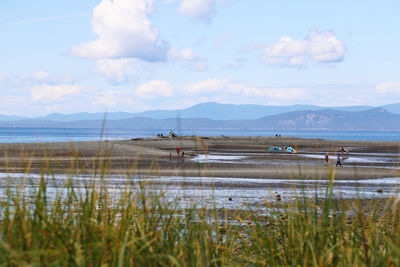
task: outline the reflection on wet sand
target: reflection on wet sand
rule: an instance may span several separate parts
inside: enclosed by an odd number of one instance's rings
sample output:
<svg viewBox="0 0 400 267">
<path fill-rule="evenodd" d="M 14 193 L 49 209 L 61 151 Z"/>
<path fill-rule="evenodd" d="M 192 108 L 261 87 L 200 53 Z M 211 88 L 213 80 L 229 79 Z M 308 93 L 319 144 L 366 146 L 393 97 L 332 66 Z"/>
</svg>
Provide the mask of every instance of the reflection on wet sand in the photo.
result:
<svg viewBox="0 0 400 267">
<path fill-rule="evenodd" d="M 48 193 L 51 198 L 63 192 L 67 179 L 71 179 L 76 189 L 82 193 L 92 184 L 99 186 L 103 184 L 115 197 L 123 194 L 128 187 L 133 190 L 140 190 L 140 185 L 145 185 L 146 191 L 151 194 L 158 194 L 160 190 L 164 192 L 164 198 L 168 201 L 174 201 L 178 199 L 182 208 L 195 204 L 202 205 L 214 205 L 218 208 L 235 209 L 258 209 L 266 202 L 274 202 L 278 201 L 276 197 L 279 193 L 279 201 L 286 203 L 293 202 L 298 198 L 304 197 L 311 198 L 325 198 L 327 189 L 332 184 L 332 194 L 333 198 L 350 199 L 361 199 L 384 198 L 397 195 L 399 178 L 370 179 L 366 180 L 339 180 L 335 181 L 323 180 L 298 180 L 276 179 L 266 179 L 207 177 L 159 177 L 138 175 L 132 176 L 112 175 L 106 176 L 101 179 L 85 175 L 71 177 L 67 175 L 46 176 Z M 30 190 L 37 187 L 40 179 L 40 175 L 17 173 L 12 174 L 0 173 L 0 197 L 4 200 L 6 184 L 10 181 L 13 187 L 25 183 L 25 193 L 29 195 Z"/>
<path fill-rule="evenodd" d="M 272 153 L 272 155 L 267 155 L 264 153 L 245 153 L 240 155 L 236 155 L 225 153 L 207 155 L 203 154 L 199 154 L 190 160 L 200 163 L 223 163 L 246 164 L 273 164 L 277 165 L 281 164 L 286 165 L 298 164 L 319 165 L 323 165 L 325 154 L 323 153 L 304 153 L 290 154 L 282 152 L 284 153 Z M 356 167 L 370 166 L 379 167 L 388 167 L 399 168 L 400 162 L 399 154 L 391 153 L 379 153 L 375 154 L 369 153 L 352 153 L 346 155 L 343 160 L 343 163 Z M 332 163 L 336 157 L 335 153 L 331 153 L 330 158 Z"/>
</svg>

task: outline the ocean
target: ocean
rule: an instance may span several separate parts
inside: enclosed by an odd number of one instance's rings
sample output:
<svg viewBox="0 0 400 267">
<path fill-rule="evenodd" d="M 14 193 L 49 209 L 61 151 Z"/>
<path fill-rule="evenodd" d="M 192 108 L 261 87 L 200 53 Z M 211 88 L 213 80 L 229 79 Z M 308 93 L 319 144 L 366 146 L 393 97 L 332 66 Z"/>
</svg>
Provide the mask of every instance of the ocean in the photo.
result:
<svg viewBox="0 0 400 267">
<path fill-rule="evenodd" d="M 43 142 L 57 142 L 80 141 L 119 140 L 127 140 L 133 138 L 156 137 L 159 132 L 167 136 L 169 129 L 106 129 L 102 132 L 102 129 L 86 128 L 40 128 L 18 127 L 14 128 L 0 127 L 0 143 L 20 143 Z M 198 130 L 193 130 L 184 129 L 175 131 L 178 135 L 219 136 L 223 135 L 228 136 L 273 136 L 279 134 L 283 137 L 287 136 L 305 138 L 317 138 L 331 140 L 353 140 L 376 141 L 400 141 L 400 131 L 359 131 L 337 130 L 243 130 L 229 130 L 225 129 L 217 130 L 202 129 Z"/>
</svg>

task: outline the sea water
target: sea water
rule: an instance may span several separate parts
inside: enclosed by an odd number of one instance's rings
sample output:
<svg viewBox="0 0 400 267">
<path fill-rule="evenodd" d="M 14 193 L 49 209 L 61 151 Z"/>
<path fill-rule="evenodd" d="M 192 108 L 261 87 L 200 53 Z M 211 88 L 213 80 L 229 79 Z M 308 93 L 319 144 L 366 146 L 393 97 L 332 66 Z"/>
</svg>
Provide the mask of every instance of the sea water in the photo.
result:
<svg viewBox="0 0 400 267">
<path fill-rule="evenodd" d="M 50 128 L 28 127 L 0 127 L 0 143 L 10 143 L 53 142 L 86 141 L 113 140 L 128 140 L 133 138 L 156 137 L 159 132 L 165 135 L 169 134 L 169 129 L 127 129 L 109 128 L 105 129 L 91 128 Z M 282 137 L 287 136 L 305 138 L 317 138 L 331 140 L 351 140 L 374 141 L 400 141 L 400 131 L 360 131 L 338 130 L 240 130 L 218 129 L 174 129 L 178 135 L 216 136 L 266 136 L 274 136 L 279 133 Z"/>
</svg>

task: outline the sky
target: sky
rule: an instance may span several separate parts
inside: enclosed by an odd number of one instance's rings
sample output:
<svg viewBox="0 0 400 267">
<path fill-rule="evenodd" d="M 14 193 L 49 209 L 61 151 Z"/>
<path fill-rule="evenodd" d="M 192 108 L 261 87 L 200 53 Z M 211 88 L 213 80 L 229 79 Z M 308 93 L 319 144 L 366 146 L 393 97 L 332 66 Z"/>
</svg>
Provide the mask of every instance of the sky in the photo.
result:
<svg viewBox="0 0 400 267">
<path fill-rule="evenodd" d="M 97 112 L 114 111 L 137 112 L 154 109 L 178 109 L 204 102 L 274 105 L 313 104 L 321 106 L 382 105 L 400 102 L 400 1 L 357 1 L 237 0 L 37 0 L 0 1 L 0 114 L 32 117 L 56 113 Z"/>
</svg>

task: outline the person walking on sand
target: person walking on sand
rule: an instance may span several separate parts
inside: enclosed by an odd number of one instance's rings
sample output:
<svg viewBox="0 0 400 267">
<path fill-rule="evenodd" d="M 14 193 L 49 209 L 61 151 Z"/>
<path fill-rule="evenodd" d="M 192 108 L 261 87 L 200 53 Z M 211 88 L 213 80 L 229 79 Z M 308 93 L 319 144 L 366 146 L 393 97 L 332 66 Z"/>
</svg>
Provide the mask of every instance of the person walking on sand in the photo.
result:
<svg viewBox="0 0 400 267">
<path fill-rule="evenodd" d="M 329 154 L 327 153 L 326 152 L 325 157 L 326 166 L 329 166 Z"/>
<path fill-rule="evenodd" d="M 343 153 L 348 153 L 349 151 L 342 146 L 341 146 L 340 150 L 342 154 L 343 155 L 345 154 Z"/>
<path fill-rule="evenodd" d="M 337 157 L 336 168 L 339 164 L 340 167 L 342 167 L 341 161 L 341 157 L 340 153 Z"/>
</svg>

